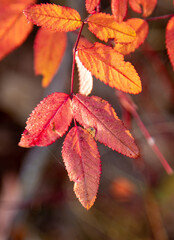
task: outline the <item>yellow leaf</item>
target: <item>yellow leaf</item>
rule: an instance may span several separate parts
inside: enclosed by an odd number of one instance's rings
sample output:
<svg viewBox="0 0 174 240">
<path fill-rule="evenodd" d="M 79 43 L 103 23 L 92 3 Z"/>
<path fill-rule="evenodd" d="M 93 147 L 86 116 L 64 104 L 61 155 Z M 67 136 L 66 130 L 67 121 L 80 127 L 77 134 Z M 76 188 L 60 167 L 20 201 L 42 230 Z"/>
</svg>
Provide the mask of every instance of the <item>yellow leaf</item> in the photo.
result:
<svg viewBox="0 0 174 240">
<path fill-rule="evenodd" d="M 116 21 L 112 15 L 103 13 L 97 13 L 90 16 L 87 21 L 89 30 L 94 34 L 101 40 L 105 41 L 106 43 L 110 38 L 113 39 L 113 38 L 118 42 L 126 42 L 124 43 L 132 42 L 135 38 L 136 34 L 135 32 L 127 23 L 123 22 L 119 24 Z"/>
<path fill-rule="evenodd" d="M 32 6 L 31 6 L 24 10 L 24 14 L 26 15 L 27 19 L 37 25 L 53 31 L 63 31 L 67 32 L 69 31 L 73 31 L 80 27 L 82 23 L 79 13 L 74 9 L 67 7 L 60 6 L 55 4 L 37 4 Z"/>
<path fill-rule="evenodd" d="M 139 77 L 136 71 L 131 63 L 127 62 L 124 61 L 124 56 L 112 49 L 112 48 L 100 43 L 95 43 L 94 47 L 88 48 L 79 48 L 78 51 L 78 56 L 80 60 L 85 67 L 87 69 L 97 78 L 98 78 L 106 84 L 107 84 L 111 87 L 113 87 L 122 91 L 134 94 L 140 93 L 142 89 L 141 86 L 141 82 Z"/>
<path fill-rule="evenodd" d="M 127 23 L 132 27 L 133 27 L 136 32 L 136 37 L 132 43 L 123 44 L 119 43 L 116 43 L 114 49 L 120 53 L 124 55 L 126 55 L 130 53 L 135 51 L 145 40 L 147 36 L 148 32 L 149 29 L 148 24 L 145 20 L 137 18 L 132 18 L 127 21 Z"/>
</svg>

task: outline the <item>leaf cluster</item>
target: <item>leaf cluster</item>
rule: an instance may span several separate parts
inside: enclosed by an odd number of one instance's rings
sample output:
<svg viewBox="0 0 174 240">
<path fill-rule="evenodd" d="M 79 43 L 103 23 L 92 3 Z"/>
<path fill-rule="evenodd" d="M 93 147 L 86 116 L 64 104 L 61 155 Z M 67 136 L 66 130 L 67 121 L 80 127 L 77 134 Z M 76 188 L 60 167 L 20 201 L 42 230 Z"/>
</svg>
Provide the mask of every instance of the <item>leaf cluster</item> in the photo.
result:
<svg viewBox="0 0 174 240">
<path fill-rule="evenodd" d="M 140 78 L 134 67 L 131 63 L 124 60 L 124 56 L 133 52 L 145 41 L 149 30 L 148 19 L 136 18 L 132 18 L 124 21 L 127 11 L 128 3 L 134 12 L 137 12 L 146 18 L 152 13 L 157 4 L 157 0 L 112 0 L 111 5 L 112 15 L 100 12 L 100 0 L 86 0 L 86 9 L 89 15 L 84 21 L 75 9 L 54 4 L 36 4 L 36 0 L 3 0 L 0 4 L 0 22 L 2 27 L 0 31 L 0 59 L 22 44 L 32 30 L 32 24 L 41 27 L 37 33 L 34 45 L 34 67 L 36 75 L 43 75 L 42 86 L 47 87 L 57 71 L 61 63 L 67 44 L 67 39 L 66 32 L 75 31 L 80 28 L 75 46 L 73 52 L 73 63 L 70 94 L 61 93 L 55 92 L 43 99 L 39 105 L 34 109 L 29 118 L 19 144 L 20 147 L 46 146 L 54 142 L 65 134 L 73 119 L 74 125 L 67 134 L 62 149 L 62 155 L 70 180 L 75 182 L 74 187 L 75 194 L 84 207 L 88 210 L 93 204 L 97 194 L 101 171 L 100 156 L 97 147 L 96 140 L 117 151 L 131 158 L 137 158 L 139 155 L 139 151 L 130 132 L 126 128 L 123 123 L 117 116 L 114 110 L 108 102 L 96 96 L 88 96 L 91 92 L 93 88 L 93 76 L 111 87 L 126 93 L 137 94 L 142 91 L 142 87 Z M 167 24 L 166 33 L 166 46 L 170 60 L 174 69 L 173 47 L 174 49 L 174 17 L 172 17 Z M 92 43 L 82 35 L 82 31 L 85 24 L 87 24 L 89 31 L 93 33 L 98 39 L 105 43 L 98 42 Z M 77 65 L 79 73 L 79 93 L 74 94 L 73 88 L 75 61 Z"/>
</svg>

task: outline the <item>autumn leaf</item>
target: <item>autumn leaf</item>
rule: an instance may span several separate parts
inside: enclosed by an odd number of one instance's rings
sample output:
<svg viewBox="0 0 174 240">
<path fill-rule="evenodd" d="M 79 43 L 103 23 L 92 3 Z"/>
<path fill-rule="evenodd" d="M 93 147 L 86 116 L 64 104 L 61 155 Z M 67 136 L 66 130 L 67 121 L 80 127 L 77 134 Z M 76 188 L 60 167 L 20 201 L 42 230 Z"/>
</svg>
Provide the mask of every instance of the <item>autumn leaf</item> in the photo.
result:
<svg viewBox="0 0 174 240">
<path fill-rule="evenodd" d="M 133 11 L 134 11 L 138 13 L 142 13 L 142 9 L 143 7 L 143 16 L 146 17 L 150 15 L 153 11 L 156 6 L 157 2 L 157 0 L 129 0 L 129 4 Z M 142 5 L 142 8 L 141 7 Z"/>
<path fill-rule="evenodd" d="M 0 5 L 8 5 L 8 7 L 10 3 L 10 5 L 15 4 L 21 3 L 26 5 L 26 6 L 30 4 L 33 4 L 37 1 L 33 0 L 1 0 Z"/>
<path fill-rule="evenodd" d="M 78 56 L 78 55 L 77 53 L 75 58 L 78 69 L 79 75 L 79 93 L 86 95 L 89 95 L 91 92 L 93 88 L 93 78 L 91 72 L 86 69 L 81 62 Z"/>
<path fill-rule="evenodd" d="M 55 31 L 63 31 L 67 32 L 69 31 L 73 31 L 80 27 L 82 23 L 79 13 L 76 10 L 69 7 L 60 6 L 55 4 L 38 4 L 31 6 L 24 10 L 24 14 L 25 14 L 28 20 L 37 25 L 50 30 Z"/>
<path fill-rule="evenodd" d="M 112 0 L 111 3 L 111 7 L 113 15 L 115 19 L 118 23 L 121 23 L 126 15 L 127 11 L 127 1 L 129 0 Z"/>
<path fill-rule="evenodd" d="M 72 120 L 72 116 L 71 101 L 68 95 L 64 93 L 55 92 L 43 99 L 37 107 L 33 111 L 27 121 L 27 124 L 20 141 L 19 146 L 23 147 L 42 146 L 46 146 L 52 143 L 60 137 L 62 137 L 67 130 Z"/>
<path fill-rule="evenodd" d="M 93 13 L 93 12 L 98 5 L 99 5 L 100 1 L 101 0 L 86 0 L 86 5 L 85 3 L 86 9 L 88 12 L 89 13 Z"/>
<path fill-rule="evenodd" d="M 137 158 L 139 155 L 139 151 L 135 143 L 133 138 L 130 133 L 125 127 L 123 123 L 117 116 L 114 110 L 108 102 L 96 96 L 88 97 L 80 94 L 76 94 L 73 98 L 72 102 L 74 117 L 83 127 L 87 129 L 91 128 L 95 128 L 95 139 L 113 149 L 129 157 L 133 158 Z"/>
<path fill-rule="evenodd" d="M 92 206 L 96 198 L 97 193 L 98 189 L 101 171 L 100 157 L 98 152 L 97 145 L 91 134 L 86 131 L 87 130 L 80 128 L 82 127 L 74 126 L 69 132 L 66 137 L 63 145 L 62 154 L 63 158 L 70 180 L 75 182 L 74 187 L 74 191 L 77 197 L 83 206 L 88 209 Z"/>
<path fill-rule="evenodd" d="M 25 40 L 28 36 L 32 29 L 32 24 L 30 23 L 28 24 L 26 19 L 22 12 L 25 7 L 26 9 L 27 4 L 29 4 L 33 2 L 32 0 L 30 1 L 28 0 L 27 2 L 23 0 L 19 1 L 9 1 L 0 3 L 0 26 L 1 24 L 0 33 L 0 60 L 3 58 L 12 51 L 21 45 Z"/>
<path fill-rule="evenodd" d="M 166 28 L 166 44 L 167 52 L 169 56 L 173 69 L 174 71 L 174 17 L 172 17 L 169 21 Z"/>
<path fill-rule="evenodd" d="M 113 39 L 113 38 L 118 42 L 125 42 L 125 43 L 133 41 L 136 35 L 135 31 L 126 23 L 124 22 L 120 23 L 120 24 L 116 22 L 116 21 L 112 15 L 104 13 L 97 13 L 90 16 L 87 21 L 89 30 L 94 34 L 101 40 L 105 41 L 106 43 L 110 38 Z"/>
<path fill-rule="evenodd" d="M 111 87 L 113 87 L 122 91 L 134 94 L 141 92 L 141 82 L 139 77 L 136 71 L 133 66 L 129 62 L 125 62 L 124 59 L 123 55 L 120 54 L 113 49 L 112 48 L 100 43 L 95 43 L 93 47 L 89 48 L 79 48 L 78 51 L 78 56 L 80 60 L 86 69 L 87 69 L 97 78 L 98 78 L 106 84 L 107 84 Z"/>
<path fill-rule="evenodd" d="M 35 74 L 38 75 L 40 74 L 43 75 L 42 85 L 43 87 L 47 87 L 51 81 L 57 71 L 59 67 L 66 48 L 67 37 L 65 32 L 54 32 L 46 30 L 42 28 L 38 30 L 38 32 L 35 39 L 34 50 L 34 60 Z"/>
<path fill-rule="evenodd" d="M 119 43 L 116 43 L 114 49 L 120 53 L 124 55 L 126 55 L 130 53 L 135 51 L 145 40 L 148 34 L 149 29 L 148 24 L 145 20 L 138 18 L 132 18 L 127 21 L 127 22 L 129 25 L 133 27 L 136 32 L 136 37 L 132 43 L 123 44 Z"/>
</svg>

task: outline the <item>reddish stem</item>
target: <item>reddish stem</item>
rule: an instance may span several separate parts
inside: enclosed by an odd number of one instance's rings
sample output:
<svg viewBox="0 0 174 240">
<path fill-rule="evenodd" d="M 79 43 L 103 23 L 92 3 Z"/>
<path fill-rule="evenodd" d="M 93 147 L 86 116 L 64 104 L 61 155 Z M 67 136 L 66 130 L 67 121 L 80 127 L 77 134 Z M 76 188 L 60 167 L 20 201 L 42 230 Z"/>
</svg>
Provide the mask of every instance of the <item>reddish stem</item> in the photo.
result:
<svg viewBox="0 0 174 240">
<path fill-rule="evenodd" d="M 169 175 L 170 175 L 174 172 L 173 171 L 169 164 L 166 160 L 162 153 L 160 151 L 158 147 L 155 143 L 154 139 L 153 139 L 145 126 L 141 120 L 137 112 L 136 111 L 135 109 L 133 112 L 132 110 L 132 114 L 135 119 L 137 122 L 137 123 L 142 131 L 142 132 L 147 140 L 147 141 L 152 149 L 159 159 L 164 168 Z"/>
<path fill-rule="evenodd" d="M 83 21 L 80 29 L 80 30 L 78 34 L 77 39 L 74 46 L 73 51 L 73 62 L 72 67 L 71 82 L 71 94 L 73 94 L 73 89 L 74 81 L 74 77 L 75 63 L 75 56 L 77 48 L 80 38 L 83 28 L 85 23 Z"/>
<path fill-rule="evenodd" d="M 165 19 L 170 18 L 174 16 L 174 14 L 166 14 L 168 15 L 159 16 L 147 18 L 144 20 L 149 21 L 153 21 Z"/>
<path fill-rule="evenodd" d="M 160 151 L 154 140 L 141 120 L 136 110 L 136 106 L 131 98 L 126 94 L 122 93 L 118 91 L 116 93 L 119 98 L 120 102 L 125 109 L 132 114 L 142 132 L 146 139 L 148 143 L 156 155 L 159 159 L 164 168 L 169 175 L 170 175 L 174 172 L 173 171 L 169 164 L 166 160 L 162 153 Z"/>
</svg>

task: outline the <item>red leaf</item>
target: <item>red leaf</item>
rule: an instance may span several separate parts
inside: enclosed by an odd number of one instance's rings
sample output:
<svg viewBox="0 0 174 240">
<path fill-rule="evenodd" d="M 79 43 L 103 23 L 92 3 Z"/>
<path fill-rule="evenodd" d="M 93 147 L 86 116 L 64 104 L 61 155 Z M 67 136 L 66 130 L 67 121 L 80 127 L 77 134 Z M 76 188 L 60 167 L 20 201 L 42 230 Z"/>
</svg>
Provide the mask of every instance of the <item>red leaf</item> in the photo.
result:
<svg viewBox="0 0 174 240">
<path fill-rule="evenodd" d="M 96 43 L 93 47 L 87 48 L 83 47 L 85 48 L 78 49 L 78 56 L 80 60 L 86 69 L 88 69 L 94 76 L 110 86 L 118 89 L 122 91 L 127 92 L 134 94 L 141 92 L 141 82 L 139 77 L 136 71 L 133 66 L 129 62 L 125 62 L 123 56 L 110 47 L 100 43 Z"/>
<path fill-rule="evenodd" d="M 169 21 L 166 28 L 166 46 L 169 57 L 174 71 L 174 17 L 172 17 Z"/>
<path fill-rule="evenodd" d="M 32 29 L 32 23 L 28 24 L 26 19 L 23 15 L 23 9 L 26 8 L 27 4 L 28 4 L 34 1 L 27 1 L 21 0 L 20 2 L 18 1 L 9 1 L 5 3 L 3 1 L 0 5 L 0 26 L 1 24 L 0 31 L 0 59 L 4 58 L 4 57 L 12 51 L 23 43 L 31 31 Z"/>
<path fill-rule="evenodd" d="M 92 206 L 95 200 L 98 189 L 100 177 L 101 170 L 100 161 L 100 157 L 98 152 L 97 145 L 90 133 L 80 127 L 75 126 L 70 130 L 65 139 L 62 151 L 63 158 L 70 180 L 75 182 L 74 187 L 74 191 L 77 197 L 83 206 L 88 209 Z"/>
<path fill-rule="evenodd" d="M 111 6 L 112 12 L 116 21 L 120 23 L 121 23 L 126 15 L 127 9 L 127 1 L 129 0 L 112 0 L 111 2 Z"/>
<path fill-rule="evenodd" d="M 24 147 L 41 146 L 46 146 L 52 143 L 60 137 L 62 137 L 67 130 L 72 120 L 72 116 L 71 101 L 68 95 L 64 93 L 55 92 L 43 99 L 37 106 L 33 111 L 27 121 L 27 125 L 24 131 L 18 146 Z"/>
<path fill-rule="evenodd" d="M 53 4 L 36 4 L 36 5 L 28 7 L 28 8 L 24 10 L 24 14 L 26 15 L 27 19 L 37 25 L 53 31 L 63 31 L 67 32 L 69 31 L 73 31 L 80 27 L 82 23 L 79 13 L 74 9 Z"/>
<path fill-rule="evenodd" d="M 92 13 L 95 9 L 100 3 L 100 0 L 86 0 L 86 11 L 87 9 L 88 13 Z"/>
<path fill-rule="evenodd" d="M 133 10 L 138 13 L 141 13 L 142 11 L 141 6 L 142 4 L 143 12 L 143 16 L 146 17 L 150 15 L 153 11 L 156 6 L 157 2 L 157 0 L 129 0 L 129 3 L 132 9 Z"/>
<path fill-rule="evenodd" d="M 65 51 L 67 39 L 66 34 L 65 32 L 54 32 L 46 30 L 42 28 L 38 31 L 37 35 L 35 39 L 34 52 L 35 54 L 34 59 L 35 73 L 36 75 L 40 74 L 43 75 L 42 85 L 43 87 L 47 87 L 51 81 L 58 69 Z"/>
<path fill-rule="evenodd" d="M 97 13 L 90 16 L 87 21 L 89 30 L 94 34 L 101 40 L 105 41 L 106 43 L 110 38 L 112 39 L 113 38 L 118 42 L 132 42 L 134 39 L 136 35 L 135 31 L 126 23 L 124 22 L 120 23 L 120 24 L 115 21 L 114 16 L 109 15 L 111 14 L 99 13 Z"/>
<path fill-rule="evenodd" d="M 129 25 L 133 27 L 136 32 L 136 37 L 132 43 L 123 44 L 119 43 L 116 43 L 114 49 L 120 53 L 124 55 L 126 55 L 130 53 L 135 51 L 145 40 L 148 34 L 148 30 L 149 30 L 148 24 L 145 20 L 138 18 L 132 18 L 127 21 L 127 22 Z"/>
<path fill-rule="evenodd" d="M 130 133 L 125 127 L 121 120 L 117 116 L 114 110 L 107 101 L 95 96 L 89 97 L 78 94 L 73 97 L 72 103 L 74 115 L 74 117 L 85 129 L 94 128 L 95 130 L 95 139 L 106 145 L 111 148 L 129 157 L 136 158 L 139 156 L 139 151 L 135 143 L 133 138 Z"/>
</svg>

